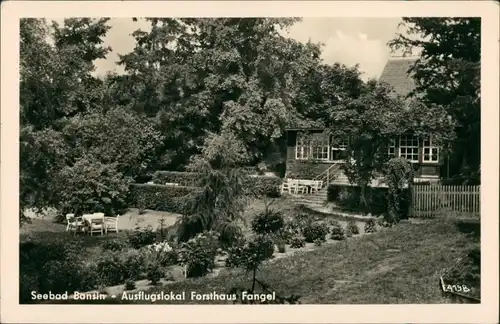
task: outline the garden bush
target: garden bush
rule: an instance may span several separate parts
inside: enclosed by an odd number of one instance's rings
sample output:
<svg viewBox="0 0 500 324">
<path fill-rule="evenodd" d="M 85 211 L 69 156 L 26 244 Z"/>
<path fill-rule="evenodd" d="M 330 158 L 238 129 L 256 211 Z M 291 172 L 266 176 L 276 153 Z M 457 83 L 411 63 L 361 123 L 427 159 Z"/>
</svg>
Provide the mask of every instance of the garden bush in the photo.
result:
<svg viewBox="0 0 500 324">
<path fill-rule="evenodd" d="M 278 177 L 260 176 L 248 176 L 245 185 L 246 189 L 252 193 L 258 196 L 265 196 L 273 198 L 276 198 L 280 196 L 280 187 L 282 183 L 282 179 Z"/>
<path fill-rule="evenodd" d="M 334 227 L 338 227 L 341 226 L 340 222 L 337 220 L 333 219 L 329 219 L 328 222 L 328 224 L 330 228 Z"/>
<path fill-rule="evenodd" d="M 353 234 L 350 228 L 348 227 L 346 227 L 345 231 L 344 229 L 345 235 L 346 236 L 344 237 L 349 238 L 353 236 Z"/>
<path fill-rule="evenodd" d="M 336 226 L 331 228 L 330 235 L 331 239 L 336 240 L 344 240 L 345 238 L 345 234 L 344 229 L 340 226 Z"/>
<path fill-rule="evenodd" d="M 153 285 L 157 284 L 160 280 L 161 279 L 163 274 L 164 274 L 163 268 L 160 264 L 159 262 L 155 261 L 149 263 L 147 268 L 146 271 L 146 276 L 148 280 L 150 280 Z"/>
<path fill-rule="evenodd" d="M 127 279 L 136 280 L 140 279 L 142 274 L 145 270 L 145 257 L 143 253 L 139 250 L 134 249 L 122 250 L 120 257 L 123 261 L 124 265 L 124 278 Z"/>
<path fill-rule="evenodd" d="M 122 257 L 121 257 L 119 252 L 108 251 L 102 254 L 96 262 L 97 264 L 97 272 L 99 279 L 99 283 L 104 286 L 111 286 L 120 284 L 124 282 L 127 276 L 127 272 L 128 270 Z"/>
<path fill-rule="evenodd" d="M 182 244 L 179 254 L 180 263 L 187 265 L 187 277 L 199 277 L 204 276 L 210 272 L 215 266 L 215 259 L 219 245 L 219 237 L 218 233 L 209 231 L 198 234 L 197 236 Z"/>
<path fill-rule="evenodd" d="M 411 200 L 410 188 L 413 182 L 414 174 L 413 167 L 411 163 L 405 159 L 401 158 L 392 158 L 384 165 L 384 173 L 385 181 L 388 185 L 387 198 L 387 211 L 383 214 L 385 222 L 390 226 L 396 223 L 401 219 L 407 217 L 407 206 Z M 404 188 L 406 184 L 408 187 Z"/>
<path fill-rule="evenodd" d="M 79 241 L 72 242 L 62 241 L 40 242 L 27 241 L 20 244 L 20 287 L 19 285 L 20 292 L 19 299 L 21 303 L 28 303 L 33 302 L 31 299 L 31 291 L 36 291 L 40 293 L 57 292 L 63 292 L 71 290 L 77 290 L 84 291 L 94 288 L 97 284 L 95 276 L 95 269 L 91 269 L 89 265 L 84 264 L 78 257 L 78 251 Z"/>
<path fill-rule="evenodd" d="M 302 248 L 304 247 L 306 242 L 304 238 L 305 237 L 300 236 L 296 236 L 292 238 L 290 242 L 290 247 L 293 248 Z"/>
<path fill-rule="evenodd" d="M 303 233 L 302 233 L 306 242 L 311 243 L 317 240 L 325 241 L 326 240 L 326 236 L 328 233 L 328 227 L 325 223 L 321 222 L 312 222 L 304 227 L 303 229 Z"/>
<path fill-rule="evenodd" d="M 112 164 L 104 164 L 93 157 L 84 156 L 70 166 L 66 166 L 60 170 L 56 179 L 55 189 L 58 193 L 58 200 L 57 209 L 61 211 L 61 214 L 72 213 L 79 215 L 89 212 L 103 212 L 109 215 L 114 215 L 124 210 L 127 204 L 127 197 L 129 190 L 129 183 L 127 178 Z M 95 188 L 100 188 L 97 196 Z"/>
<path fill-rule="evenodd" d="M 137 280 L 141 278 L 141 274 L 147 271 L 147 265 L 146 260 L 143 254 L 140 250 L 132 249 L 117 251 L 108 251 L 102 254 L 96 262 L 96 270 L 93 275 L 98 274 L 99 285 L 110 286 L 124 283 L 127 280 Z"/>
<path fill-rule="evenodd" d="M 361 194 L 361 188 L 356 186 L 334 185 L 330 185 L 328 188 L 328 201 L 336 204 L 338 208 L 347 211 L 361 213 L 370 213 L 373 215 L 381 215 L 385 213 L 388 207 L 387 202 L 388 188 L 384 187 L 370 187 L 366 188 L 366 198 L 369 205 L 369 210 L 364 210 L 360 204 Z M 401 210 L 403 215 L 408 215 L 409 209 L 409 202 L 406 198 L 401 201 Z M 406 189 L 404 193 L 410 193 Z"/>
<path fill-rule="evenodd" d="M 274 243 L 270 236 L 266 235 L 257 235 L 247 240 L 241 241 L 238 245 L 231 247 L 228 251 L 228 257 L 226 260 L 226 266 L 233 268 L 241 267 L 247 270 L 254 270 L 265 260 L 272 258 L 274 251 Z"/>
<path fill-rule="evenodd" d="M 89 291 L 93 290 L 97 288 L 99 284 L 99 280 L 96 275 L 97 271 L 97 264 L 93 261 L 88 262 L 83 262 L 79 268 L 79 280 L 80 282 L 78 291 Z"/>
<path fill-rule="evenodd" d="M 80 289 L 80 275 L 79 277 L 80 267 L 79 263 L 69 260 L 51 260 L 46 263 L 41 270 L 39 279 L 43 279 L 40 283 L 39 289 L 46 292 L 50 291 L 54 293 L 63 293 L 67 291 L 72 291 Z"/>
<path fill-rule="evenodd" d="M 355 220 L 350 220 L 347 224 L 347 229 L 354 235 L 356 235 L 360 233 L 359 227 L 356 222 Z"/>
<path fill-rule="evenodd" d="M 159 211 L 164 211 L 176 213 L 182 213 L 184 206 L 183 202 L 188 196 L 191 193 L 196 189 L 192 187 L 178 186 L 169 186 L 153 184 L 132 184 L 130 187 L 129 197 L 128 195 L 129 206 L 134 206 L 140 209 L 151 209 Z"/>
<path fill-rule="evenodd" d="M 303 228 L 306 226 L 310 225 L 315 220 L 314 216 L 310 213 L 306 212 L 300 212 L 295 216 L 294 221 L 299 227 Z"/>
<path fill-rule="evenodd" d="M 372 219 L 369 219 L 365 224 L 364 229 L 365 233 L 375 233 L 377 230 L 376 226 L 376 222 Z"/>
<path fill-rule="evenodd" d="M 276 244 L 278 252 L 281 253 L 285 253 L 286 251 L 285 241 L 279 240 Z"/>
<path fill-rule="evenodd" d="M 127 236 L 129 243 L 133 248 L 138 249 L 144 246 L 150 245 L 154 243 L 156 239 L 157 235 L 153 230 L 151 226 L 146 227 L 142 227 L 136 226 L 136 228 L 130 234 L 129 232 Z"/>
<path fill-rule="evenodd" d="M 136 285 L 134 280 L 128 279 L 125 282 L 125 290 L 132 290 L 136 288 Z"/>
<path fill-rule="evenodd" d="M 320 239 L 316 239 L 315 241 L 314 239 L 314 245 L 317 246 L 321 246 L 324 242 L 324 241 Z"/>
<path fill-rule="evenodd" d="M 110 239 L 104 241 L 101 246 L 103 250 L 108 251 L 119 251 L 124 249 L 128 246 L 127 242 L 126 242 L 121 239 Z"/>
<path fill-rule="evenodd" d="M 146 246 L 145 251 L 145 255 L 149 258 L 158 262 L 161 266 L 165 267 L 177 264 L 179 260 L 179 256 L 177 252 L 173 249 L 167 241 L 162 242 Z"/>
<path fill-rule="evenodd" d="M 255 217 L 252 221 L 252 230 L 257 234 L 267 234 L 276 233 L 282 230 L 284 226 L 284 218 L 282 212 L 272 210 L 268 210 L 257 215 Z"/>
</svg>

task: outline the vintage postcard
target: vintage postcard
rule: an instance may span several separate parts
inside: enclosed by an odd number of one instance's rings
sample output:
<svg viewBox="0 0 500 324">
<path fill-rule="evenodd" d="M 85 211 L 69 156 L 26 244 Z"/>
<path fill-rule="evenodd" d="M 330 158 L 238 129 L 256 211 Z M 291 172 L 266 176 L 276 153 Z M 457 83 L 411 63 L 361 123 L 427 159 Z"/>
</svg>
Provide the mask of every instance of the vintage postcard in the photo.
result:
<svg viewBox="0 0 500 324">
<path fill-rule="evenodd" d="M 149 2 L 143 1 L 51 2 L 2 2 L 1 203 L 1 321 L 10 322 L 236 323 L 240 322 L 321 323 L 495 323 L 498 317 L 499 5 L 488 1 L 405 2 L 223 1 Z"/>
</svg>

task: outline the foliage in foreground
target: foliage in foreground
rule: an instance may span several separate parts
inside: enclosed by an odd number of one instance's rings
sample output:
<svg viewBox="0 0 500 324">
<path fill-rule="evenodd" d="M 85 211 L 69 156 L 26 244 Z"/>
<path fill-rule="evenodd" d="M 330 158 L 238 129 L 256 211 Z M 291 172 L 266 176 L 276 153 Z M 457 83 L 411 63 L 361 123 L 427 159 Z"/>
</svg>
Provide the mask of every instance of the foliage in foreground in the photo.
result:
<svg viewBox="0 0 500 324">
<path fill-rule="evenodd" d="M 266 303 L 282 304 L 287 303 L 292 304 L 299 303 L 300 296 L 295 295 L 287 296 L 282 296 L 278 295 L 274 301 L 261 301 L 245 300 L 241 297 L 243 292 L 250 294 L 257 293 L 257 285 L 262 289 L 258 293 L 272 293 L 271 289 L 266 283 L 261 280 L 257 279 L 257 273 L 263 262 L 273 257 L 274 249 L 274 242 L 269 235 L 257 235 L 252 238 L 230 249 L 228 258 L 226 261 L 226 265 L 231 268 L 240 268 L 252 274 L 251 283 L 251 288 L 231 287 L 229 293 L 238 296 L 233 303 L 253 304 Z"/>
<path fill-rule="evenodd" d="M 365 224 L 364 228 L 364 232 L 367 233 L 375 233 L 377 230 L 377 226 L 375 220 L 371 219 L 369 219 Z"/>
<path fill-rule="evenodd" d="M 264 278 L 267 285 L 279 294 L 293 294 L 301 296 L 300 302 L 304 304 L 395 304 L 408 303 L 415 304 L 446 303 L 441 294 L 438 284 L 440 270 L 451 265 L 469 249 L 472 240 L 458 232 L 454 224 L 440 220 L 421 224 L 402 223 L 373 235 L 363 236 L 348 245 L 340 244 L 325 245 L 307 253 L 297 253 L 289 257 L 276 260 L 261 267 L 258 273 L 258 278 Z M 173 283 L 168 289 L 174 291 L 192 290 L 207 293 L 213 291 L 228 291 L 233 287 L 247 288 L 252 279 L 251 273 L 245 274 L 238 270 L 212 278 L 206 278 Z M 357 281 L 353 281 L 353 274 L 356 274 Z M 190 301 L 195 305 L 200 301 Z M 421 288 L 416 291 L 415 284 Z M 226 303 L 214 301 L 209 303 Z M 401 249 L 396 253 L 394 249 Z"/>
</svg>

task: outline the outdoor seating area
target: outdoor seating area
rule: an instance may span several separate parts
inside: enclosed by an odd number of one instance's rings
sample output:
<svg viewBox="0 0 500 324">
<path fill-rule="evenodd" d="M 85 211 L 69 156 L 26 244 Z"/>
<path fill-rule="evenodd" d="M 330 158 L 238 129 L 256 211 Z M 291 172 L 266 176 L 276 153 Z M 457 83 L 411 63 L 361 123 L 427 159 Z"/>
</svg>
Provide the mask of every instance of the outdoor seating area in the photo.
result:
<svg viewBox="0 0 500 324">
<path fill-rule="evenodd" d="M 107 216 L 103 213 L 84 214 L 80 217 L 76 217 L 75 214 L 70 213 L 66 215 L 67 224 L 66 231 L 71 231 L 75 235 L 80 232 L 85 234 L 87 233 L 92 236 L 95 234 L 99 234 L 101 235 L 106 234 L 109 232 L 114 232 L 118 233 L 118 224 L 119 216 L 113 217 Z"/>
<path fill-rule="evenodd" d="M 292 179 L 290 178 L 282 184 L 281 193 L 287 192 L 290 194 L 311 194 L 316 192 L 320 190 L 323 186 L 323 181 L 314 180 L 296 179 Z"/>
</svg>

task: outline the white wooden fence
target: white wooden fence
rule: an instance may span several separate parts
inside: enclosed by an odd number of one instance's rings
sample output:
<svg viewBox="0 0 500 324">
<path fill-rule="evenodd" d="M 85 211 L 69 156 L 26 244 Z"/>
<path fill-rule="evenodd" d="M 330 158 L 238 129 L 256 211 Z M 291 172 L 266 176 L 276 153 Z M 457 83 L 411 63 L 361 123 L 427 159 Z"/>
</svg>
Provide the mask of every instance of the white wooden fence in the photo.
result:
<svg viewBox="0 0 500 324">
<path fill-rule="evenodd" d="M 412 194 L 413 196 L 411 214 L 415 217 L 432 217 L 440 215 L 447 215 L 461 217 L 480 217 L 480 186 L 460 185 L 414 185 Z"/>
</svg>

